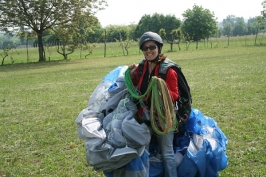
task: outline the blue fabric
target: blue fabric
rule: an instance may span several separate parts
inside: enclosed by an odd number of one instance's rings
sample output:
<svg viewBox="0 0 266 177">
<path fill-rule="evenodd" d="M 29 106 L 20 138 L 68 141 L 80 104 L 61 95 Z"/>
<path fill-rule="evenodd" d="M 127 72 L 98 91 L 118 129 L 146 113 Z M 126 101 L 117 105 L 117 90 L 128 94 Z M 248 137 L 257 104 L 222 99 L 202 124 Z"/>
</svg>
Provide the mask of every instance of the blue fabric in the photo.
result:
<svg viewBox="0 0 266 177">
<path fill-rule="evenodd" d="M 218 146 L 214 158 L 219 159 L 219 163 L 217 160 L 216 162 L 218 172 L 219 171 L 225 169 L 228 165 L 228 158 L 225 153 L 228 142 L 227 138 L 220 128 L 218 127 L 217 123 L 213 119 L 202 114 L 202 112 L 196 109 L 192 109 L 189 119 L 185 126 L 187 131 L 190 131 L 194 133 L 199 135 L 210 136 L 218 141 Z M 213 133 L 206 131 L 206 127 L 210 127 L 214 129 Z"/>
<path fill-rule="evenodd" d="M 160 161 L 156 162 L 150 162 L 150 169 L 153 169 L 149 171 L 149 177 L 162 177 L 164 174 L 164 170 L 163 163 L 162 161 L 158 162 Z"/>
<path fill-rule="evenodd" d="M 185 155 L 181 163 L 178 167 L 178 176 L 194 176 L 197 174 L 202 177 L 217 176 L 219 171 L 225 169 L 228 165 L 228 158 L 226 155 L 226 147 L 228 142 L 227 138 L 218 126 L 216 122 L 211 118 L 204 115 L 197 109 L 192 109 L 192 111 L 188 121 L 183 127 L 184 131 L 182 136 L 175 137 L 174 142 L 174 147 L 175 151 L 179 151 L 181 154 Z M 198 151 L 194 152 L 189 150 L 188 147 L 193 141 L 193 137 L 192 139 L 193 134 L 197 134 L 203 139 L 203 143 L 201 147 Z M 212 147 L 210 142 L 204 137 L 210 137 L 217 140 L 217 148 Z M 190 165 L 189 169 L 185 168 Z M 208 130 L 214 130 L 211 132 Z"/>
<path fill-rule="evenodd" d="M 197 173 L 197 169 L 198 170 L 196 165 L 195 164 L 192 159 L 190 159 L 185 153 L 185 155 L 180 165 L 177 167 L 178 175 L 182 177 L 195 177 Z"/>
<path fill-rule="evenodd" d="M 196 109 L 192 109 L 192 111 L 188 121 L 184 126 L 186 130 L 182 136 L 178 136 L 174 138 L 174 151 L 177 151 L 184 155 L 183 160 L 177 168 L 177 175 L 180 176 L 190 177 L 194 177 L 198 175 L 202 177 L 215 177 L 219 176 L 218 171 L 225 169 L 228 165 L 228 158 L 226 155 L 226 147 L 228 142 L 227 138 L 218 126 L 216 122 L 211 118 L 203 115 L 200 111 Z M 159 160 L 157 161 L 149 161 L 149 167 L 146 167 L 147 162 L 148 158 L 155 158 L 160 150 L 159 146 L 158 141 L 152 139 L 149 147 L 150 155 L 148 156 L 147 152 L 141 156 L 134 159 L 128 163 L 125 167 L 127 171 L 136 172 L 143 170 L 149 170 L 149 177 L 163 177 L 165 168 L 163 162 Z M 210 137 L 217 140 L 217 147 L 214 149 L 209 141 L 204 137 Z M 202 144 L 194 144 L 193 137 L 194 134 L 197 134 L 198 138 L 203 139 Z M 106 177 L 113 177 L 111 173 L 105 173 Z M 196 149 L 190 148 L 194 146 L 201 147 Z M 210 127 L 214 129 L 211 133 L 209 130 Z"/>
<path fill-rule="evenodd" d="M 125 167 L 127 171 L 137 171 L 144 170 L 144 168 L 142 164 L 142 160 L 140 156 L 130 161 Z"/>
<path fill-rule="evenodd" d="M 186 151 L 184 158 L 178 168 L 178 176 L 187 176 L 194 175 L 194 167 L 190 173 L 186 168 L 182 169 L 192 162 L 196 166 L 197 172 L 201 177 L 218 176 L 218 171 L 222 170 L 228 166 L 228 159 L 226 155 L 226 148 L 228 141 L 227 137 L 224 134 L 213 119 L 204 115 L 197 109 L 193 109 L 190 116 L 188 122 L 184 125 L 187 132 L 181 137 L 175 138 L 175 149 L 182 152 Z M 188 142 L 193 144 L 192 133 L 199 135 L 203 139 L 203 143 L 200 149 L 196 152 L 190 151 L 188 147 Z M 212 147 L 210 143 L 205 137 L 210 137 L 217 140 L 217 148 Z M 208 130 L 214 130 L 211 132 Z"/>
<path fill-rule="evenodd" d="M 114 177 L 113 174 L 113 172 L 107 172 L 103 171 L 104 175 L 107 177 Z"/>
<path fill-rule="evenodd" d="M 179 151 L 182 155 L 186 154 L 187 148 L 189 146 L 190 140 L 189 136 L 183 135 L 185 136 L 175 137 L 174 140 L 174 149 L 175 151 Z"/>
<path fill-rule="evenodd" d="M 141 173 L 141 171 L 143 171 L 147 170 L 145 168 L 145 163 L 147 163 L 148 162 L 149 154 L 147 151 L 144 151 L 142 155 L 137 157 L 133 159 L 128 163 L 124 166 L 119 169 L 115 169 L 114 171 L 110 172 L 106 172 L 106 171 L 103 172 L 106 177 L 114 177 L 114 172 L 115 170 L 118 175 L 119 174 L 119 170 L 124 172 L 120 173 L 123 175 L 129 175 L 133 176 L 132 172 L 138 175 L 135 176 L 144 176 L 141 174 L 146 174 L 143 172 Z M 147 174 L 147 177 L 149 177 L 149 174 Z"/>
<path fill-rule="evenodd" d="M 162 160 L 157 158 L 156 156 L 158 155 L 159 151 L 159 147 L 157 141 L 157 139 L 153 136 L 149 145 L 147 145 L 147 149 L 149 150 L 150 156 L 149 154 L 150 161 L 148 162 L 149 166 L 149 173 L 149 177 L 162 177 L 164 174 L 164 166 Z"/>
<path fill-rule="evenodd" d="M 150 145 L 146 145 L 145 148 L 144 154 L 140 157 L 142 157 L 143 165 L 145 169 L 146 177 L 149 177 L 149 170 L 150 172 L 149 168 L 150 170 L 149 155 L 150 155 L 148 150 L 149 146 Z"/>
<path fill-rule="evenodd" d="M 212 118 L 205 116 L 202 112 L 197 109 L 192 109 L 188 122 L 183 125 L 179 136 L 174 137 L 173 144 L 174 146 L 172 147 L 174 152 L 179 151 L 183 156 L 182 162 L 176 168 L 178 176 L 193 177 L 197 176 L 206 177 L 213 176 L 211 177 L 218 176 L 218 171 L 225 169 L 228 165 L 228 158 L 226 154 L 226 148 L 228 143 L 228 139 Z M 163 177 L 165 169 L 163 162 L 159 160 L 149 161 L 149 158 L 155 158 L 160 151 L 159 144 L 161 142 L 151 140 L 149 146 L 147 146 L 150 154 L 148 154 L 146 150 L 141 156 L 135 158 L 121 168 L 116 169 L 112 172 L 104 172 L 106 177 L 114 177 L 114 171 L 121 171 L 121 174 L 132 174 L 129 176 L 137 176 L 140 174 L 144 175 L 147 170 L 146 177 Z M 121 85 L 124 84 L 122 77 L 118 80 L 119 76 L 123 76 L 126 66 L 119 66 L 113 70 L 103 78 L 103 81 L 113 82 L 108 91 L 113 94 L 117 94 Z M 195 150 L 190 146 L 194 143 L 193 138 L 195 134 L 202 138 L 202 144 L 194 144 L 196 147 L 200 147 Z M 213 147 L 206 137 L 210 137 L 216 140 L 217 142 L 216 148 Z M 116 175 L 120 173 L 116 173 Z"/>
<path fill-rule="evenodd" d="M 110 72 L 105 76 L 104 75 L 103 81 L 107 81 L 112 82 L 114 83 L 119 76 L 122 75 L 123 75 L 122 70 L 123 68 L 124 70 L 125 66 L 119 66 Z"/>
<path fill-rule="evenodd" d="M 204 177 L 205 175 L 207 164 L 209 160 L 211 155 L 209 147 L 207 142 L 204 141 L 203 146 L 199 151 L 195 153 L 196 152 L 190 152 L 188 149 L 187 155 L 195 164 L 197 167 L 198 173 L 199 171 L 200 176 Z M 213 176 L 212 174 L 211 176 Z"/>
</svg>

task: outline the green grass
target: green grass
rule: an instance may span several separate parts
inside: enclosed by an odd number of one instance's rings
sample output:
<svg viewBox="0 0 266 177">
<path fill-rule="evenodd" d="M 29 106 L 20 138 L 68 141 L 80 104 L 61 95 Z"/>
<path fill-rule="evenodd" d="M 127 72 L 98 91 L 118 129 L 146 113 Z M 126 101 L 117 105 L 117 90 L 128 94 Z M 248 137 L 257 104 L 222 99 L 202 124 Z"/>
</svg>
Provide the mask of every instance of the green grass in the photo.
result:
<svg viewBox="0 0 266 177">
<path fill-rule="evenodd" d="M 110 56 L 106 58 L 100 57 L 62 61 L 54 61 L 42 63 L 35 63 L 8 65 L 0 67 L 0 132 L 1 136 L 0 141 L 1 145 L 0 158 L 0 176 L 80 176 L 103 177 L 102 173 L 94 171 L 86 162 L 84 146 L 84 142 L 78 139 L 77 128 L 75 121 L 80 111 L 86 107 L 90 95 L 106 74 L 119 65 L 126 65 L 139 62 L 143 56 L 136 53 L 135 55 L 125 56 Z M 244 177 L 266 176 L 266 138 L 266 121 L 265 117 L 266 83 L 266 50 L 265 46 L 241 45 L 227 48 L 213 48 L 166 53 L 169 58 L 180 64 L 186 76 L 191 88 L 193 96 L 193 107 L 199 109 L 206 115 L 215 119 L 219 126 L 228 138 L 229 142 L 227 149 L 227 154 L 229 158 L 229 166 L 224 170 L 220 172 L 220 176 L 225 177 L 235 176 Z"/>
</svg>

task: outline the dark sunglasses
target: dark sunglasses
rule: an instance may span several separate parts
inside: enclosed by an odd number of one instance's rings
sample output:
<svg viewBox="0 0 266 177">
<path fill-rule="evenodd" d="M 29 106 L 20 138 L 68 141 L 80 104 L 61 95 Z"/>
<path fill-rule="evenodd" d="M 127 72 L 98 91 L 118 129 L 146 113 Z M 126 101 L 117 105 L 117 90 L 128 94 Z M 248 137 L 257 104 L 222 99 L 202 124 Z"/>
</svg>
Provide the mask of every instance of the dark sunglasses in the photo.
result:
<svg viewBox="0 0 266 177">
<path fill-rule="evenodd" d="M 142 51 L 147 51 L 148 49 L 153 50 L 154 50 L 158 47 L 155 45 L 151 45 L 147 47 L 142 47 Z"/>
</svg>

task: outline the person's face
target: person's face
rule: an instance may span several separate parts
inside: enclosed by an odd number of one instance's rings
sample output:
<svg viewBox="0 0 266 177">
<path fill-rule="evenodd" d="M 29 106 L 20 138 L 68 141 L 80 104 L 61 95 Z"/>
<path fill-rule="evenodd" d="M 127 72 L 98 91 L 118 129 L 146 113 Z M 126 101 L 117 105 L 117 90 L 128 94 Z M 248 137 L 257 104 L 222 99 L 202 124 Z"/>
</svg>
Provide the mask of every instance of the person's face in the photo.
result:
<svg viewBox="0 0 266 177">
<path fill-rule="evenodd" d="M 148 41 L 144 43 L 142 47 L 142 51 L 144 55 L 147 60 L 152 60 L 156 58 L 158 54 L 158 48 L 155 42 L 153 41 Z"/>
</svg>

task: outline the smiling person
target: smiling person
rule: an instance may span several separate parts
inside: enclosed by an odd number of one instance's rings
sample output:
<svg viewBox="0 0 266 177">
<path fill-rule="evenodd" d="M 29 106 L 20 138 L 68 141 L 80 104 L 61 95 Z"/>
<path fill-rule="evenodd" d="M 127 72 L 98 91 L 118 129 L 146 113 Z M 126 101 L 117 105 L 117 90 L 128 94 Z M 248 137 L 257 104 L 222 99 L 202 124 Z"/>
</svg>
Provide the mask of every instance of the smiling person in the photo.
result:
<svg viewBox="0 0 266 177">
<path fill-rule="evenodd" d="M 150 81 L 153 76 L 159 77 L 159 71 L 160 65 L 165 64 L 165 61 L 168 60 L 162 52 L 163 42 L 162 38 L 156 33 L 150 31 L 144 33 L 140 38 L 139 47 L 142 51 L 145 58 L 142 62 L 138 65 L 133 64 L 128 67 L 131 68 L 130 74 L 133 84 L 137 87 L 141 94 L 145 93 L 148 87 Z M 174 136 L 174 132 L 172 131 L 166 134 L 159 135 L 153 132 L 151 141 L 157 142 L 161 153 L 164 166 L 165 177 L 177 177 L 177 169 L 176 162 L 174 158 L 173 141 Z M 178 76 L 174 69 L 173 70 L 170 66 L 167 70 L 166 76 L 164 79 L 173 102 L 174 105 L 179 96 L 178 87 Z M 150 95 L 149 93 L 143 102 L 145 107 L 138 105 L 138 112 L 136 118 L 140 122 L 144 122 L 151 127 L 151 123 L 149 119 L 146 115 L 145 108 L 150 115 L 151 101 Z M 149 149 L 153 147 L 151 147 L 145 148 Z"/>
</svg>

